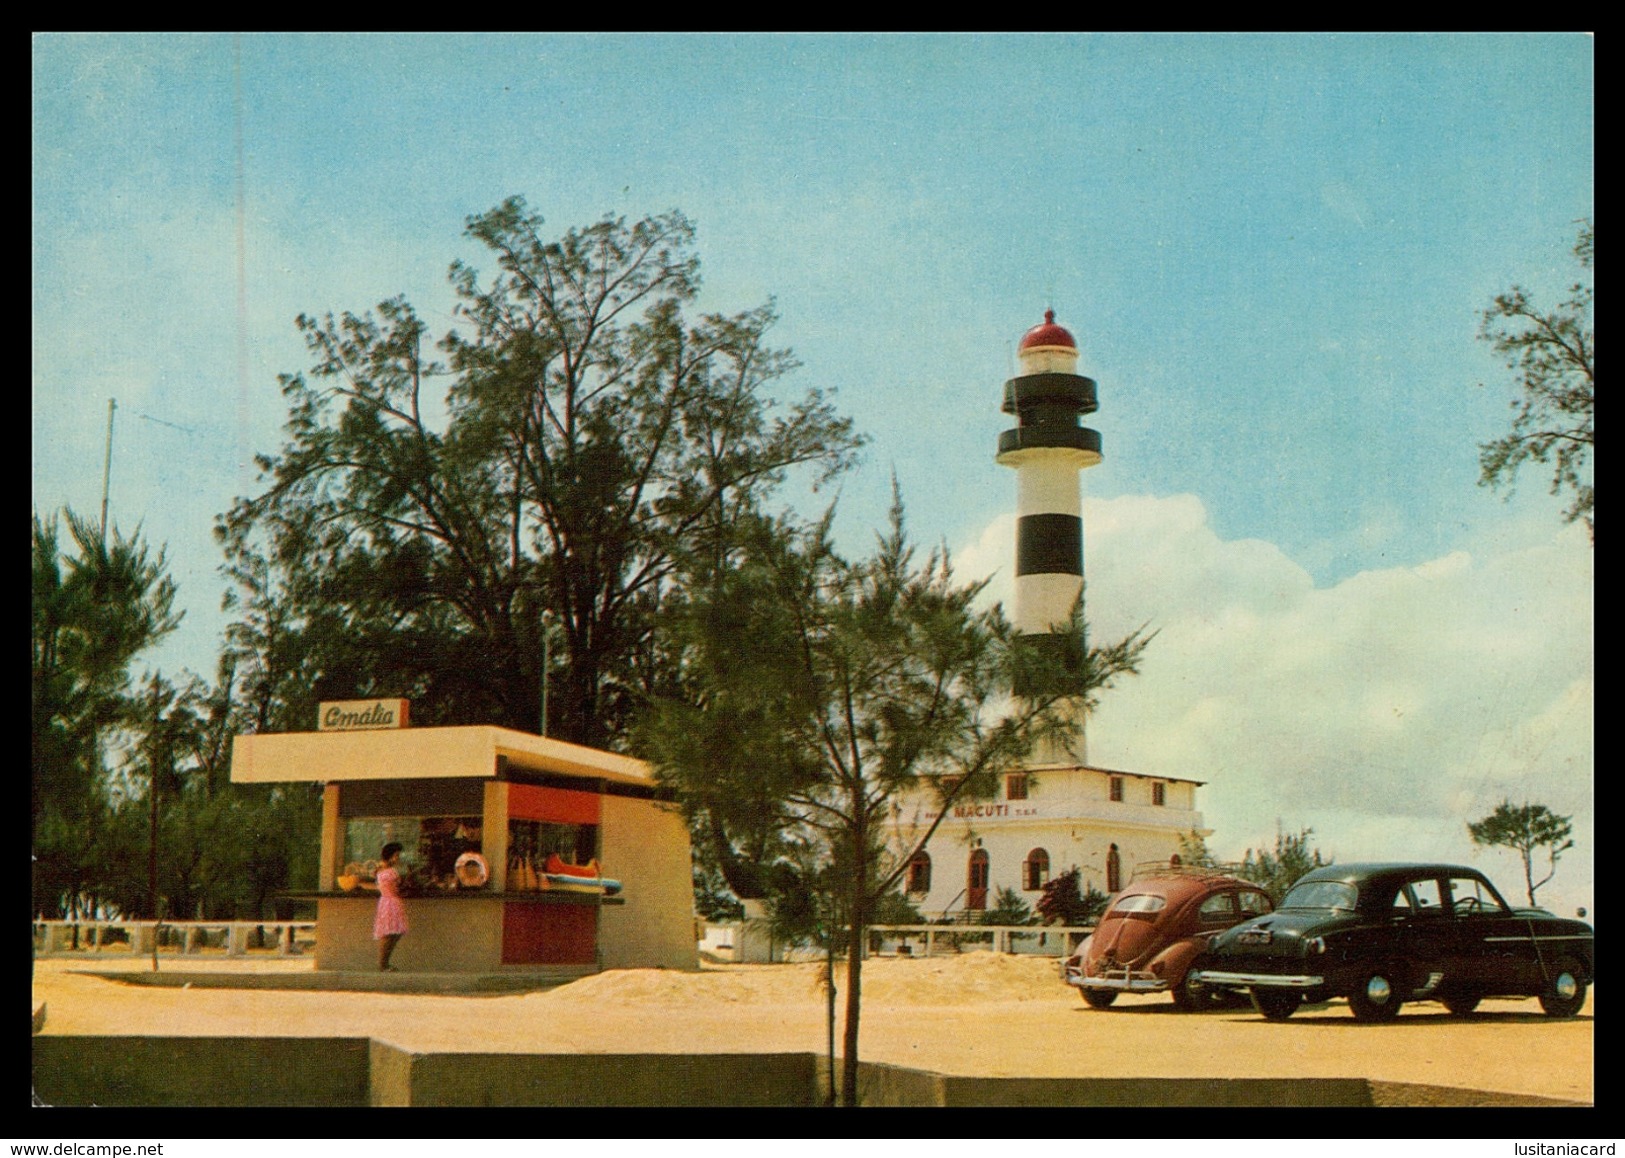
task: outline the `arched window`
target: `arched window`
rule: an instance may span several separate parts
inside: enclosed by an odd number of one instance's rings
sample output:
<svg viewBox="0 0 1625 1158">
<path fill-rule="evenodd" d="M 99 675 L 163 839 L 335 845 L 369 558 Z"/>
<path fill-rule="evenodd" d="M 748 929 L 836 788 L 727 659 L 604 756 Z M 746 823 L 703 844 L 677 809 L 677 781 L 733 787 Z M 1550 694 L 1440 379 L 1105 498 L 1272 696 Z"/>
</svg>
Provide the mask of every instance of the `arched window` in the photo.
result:
<svg viewBox="0 0 1625 1158">
<path fill-rule="evenodd" d="M 1107 886 L 1108 893 L 1117 893 L 1122 888 L 1121 877 L 1121 863 L 1118 847 L 1114 842 L 1109 849 L 1106 864 Z"/>
<path fill-rule="evenodd" d="M 1183 863 L 1181 857 L 1177 852 L 1170 857 L 1170 866 L 1174 868 L 1181 867 Z"/>
<path fill-rule="evenodd" d="M 971 910 L 985 910 L 987 906 L 988 883 L 990 878 L 990 863 L 988 853 L 982 849 L 977 849 L 972 852 L 969 860 L 966 896 L 966 909 Z"/>
<path fill-rule="evenodd" d="M 906 889 L 907 893 L 929 893 L 931 885 L 931 857 L 923 850 L 914 855 L 909 862 Z"/>
<path fill-rule="evenodd" d="M 1047 851 L 1042 848 L 1034 848 L 1029 853 L 1023 865 L 1024 888 L 1028 891 L 1040 890 L 1049 882 L 1050 862 Z"/>
</svg>

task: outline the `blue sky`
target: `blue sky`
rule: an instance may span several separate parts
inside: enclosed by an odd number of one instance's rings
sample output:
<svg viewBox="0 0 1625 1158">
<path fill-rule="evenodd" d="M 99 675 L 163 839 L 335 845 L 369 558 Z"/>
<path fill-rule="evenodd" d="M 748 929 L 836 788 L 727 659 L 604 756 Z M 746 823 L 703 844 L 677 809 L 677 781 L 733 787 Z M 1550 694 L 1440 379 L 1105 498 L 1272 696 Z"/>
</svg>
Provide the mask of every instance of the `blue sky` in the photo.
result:
<svg viewBox="0 0 1625 1158">
<path fill-rule="evenodd" d="M 862 550 L 898 474 L 914 531 L 1007 591 L 1014 477 L 991 461 L 1016 340 L 1053 304 L 1099 387 L 1106 462 L 1084 475 L 1089 613 L 1097 632 L 1160 626 L 1144 675 L 1104 706 L 1090 741 L 1097 762 L 1209 780 L 1201 801 L 1222 852 L 1305 824 L 1342 857 L 1472 852 L 1433 834 L 1521 793 L 1591 821 L 1591 552 L 1532 474 L 1510 502 L 1477 486 L 1477 445 L 1505 428 L 1510 378 L 1476 335 L 1479 310 L 1514 280 L 1552 302 L 1571 280 L 1576 219 L 1593 216 L 1594 51 L 1584 35 L 417 36 L 167 35 L 37 36 L 33 46 L 33 503 L 38 510 L 98 507 L 108 397 L 119 401 L 112 478 L 114 520 L 167 544 L 188 622 L 152 662 L 209 671 L 223 622 L 211 519 L 255 483 L 249 456 L 280 446 L 277 374 L 306 368 L 294 315 L 365 307 L 404 292 L 437 329 L 450 324 L 446 266 L 484 256 L 461 235 L 463 220 L 518 192 L 556 228 L 680 208 L 698 224 L 707 308 L 737 311 L 774 296 L 783 319 L 774 334 L 804 363 L 787 387 L 824 386 L 872 439 L 863 467 L 840 485 L 841 535 Z M 242 144 L 241 310 L 236 156 Z"/>
</svg>

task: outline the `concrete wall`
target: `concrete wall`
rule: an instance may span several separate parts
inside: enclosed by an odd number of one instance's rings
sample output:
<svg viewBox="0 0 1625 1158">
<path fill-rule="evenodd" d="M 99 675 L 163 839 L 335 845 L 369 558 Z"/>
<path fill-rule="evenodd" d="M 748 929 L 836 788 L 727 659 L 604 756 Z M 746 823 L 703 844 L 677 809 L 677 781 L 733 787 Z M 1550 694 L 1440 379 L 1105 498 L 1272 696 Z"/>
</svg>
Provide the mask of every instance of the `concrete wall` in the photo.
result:
<svg viewBox="0 0 1625 1158">
<path fill-rule="evenodd" d="M 400 972 L 502 972 L 502 904 L 494 899 L 435 899 L 406 897 L 405 902 L 410 931 L 401 938 L 391 962 Z M 377 970 L 377 944 L 371 936 L 378 895 L 364 892 L 353 898 L 324 898 L 318 902 L 318 935 L 316 947 L 316 969 L 373 972 Z"/>
<path fill-rule="evenodd" d="M 631 1055 L 411 1054 L 375 1042 L 373 1104 L 397 1106 L 558 1107 L 803 1107 L 813 1105 L 817 1091 L 814 1054 L 653 1054 Z"/>
<path fill-rule="evenodd" d="M 368 1104 L 377 1107 L 401 1107 L 411 1105 L 412 1079 L 412 1066 L 417 1056 L 399 1047 L 374 1039 L 369 1042 L 371 1074 Z"/>
<path fill-rule="evenodd" d="M 275 1107 L 445 1106 L 626 1107 L 802 1107 L 815 1105 L 818 1087 L 814 1054 L 652 1054 L 638 1055 L 416 1054 L 387 1042 L 357 1038 L 126 1037 L 50 1035 L 33 1038 L 33 1085 L 40 1102 L 54 1106 Z"/>
<path fill-rule="evenodd" d="M 1374 1105 L 1368 1084 L 1364 1079 L 1085 1079 L 981 1078 L 943 1076 L 943 1105 L 953 1107 L 1158 1107 L 1354 1107 Z"/>
<path fill-rule="evenodd" d="M 642 799 L 608 795 L 602 797 L 601 861 L 606 875 L 623 881 L 625 905 L 604 907 L 600 913 L 599 942 L 603 968 L 656 967 L 694 969 L 698 966 L 694 923 L 691 854 L 687 827 L 676 807 Z"/>
<path fill-rule="evenodd" d="M 1369 1082 L 1362 1079 L 1191 1079 L 1103 1078 L 995 1078 L 948 1075 L 896 1066 L 861 1064 L 859 1086 L 861 1104 L 875 1106 L 1001 1107 L 1006 1108 L 1057 1107 L 1338 1107 L 1374 1105 Z"/>
<path fill-rule="evenodd" d="M 252 1107 L 473 1106 L 811 1107 L 822 1104 L 826 1059 L 811 1053 L 753 1054 L 417 1054 L 387 1042 L 357 1038 L 283 1038 L 42 1035 L 33 1038 L 33 1087 L 38 1100 L 52 1106 Z M 860 1098 L 864 1105 L 902 1107 L 1181 1107 L 1550 1106 L 1579 1104 L 1532 1096 L 1352 1079 L 987 1078 L 950 1075 L 891 1065 L 860 1066 Z"/>
<path fill-rule="evenodd" d="M 360 1038 L 257 1038 L 42 1035 L 32 1038 L 34 1092 L 41 1101 L 52 1106 L 287 1106 L 328 1107 L 367 1105 L 369 1079 L 369 1042 Z"/>
<path fill-rule="evenodd" d="M 858 1083 L 860 1105 L 881 1107 L 933 1107 L 947 1105 L 943 1084 L 943 1075 L 934 1072 L 895 1066 L 860 1063 Z M 839 1058 L 835 1081 L 840 1082 Z"/>
</svg>

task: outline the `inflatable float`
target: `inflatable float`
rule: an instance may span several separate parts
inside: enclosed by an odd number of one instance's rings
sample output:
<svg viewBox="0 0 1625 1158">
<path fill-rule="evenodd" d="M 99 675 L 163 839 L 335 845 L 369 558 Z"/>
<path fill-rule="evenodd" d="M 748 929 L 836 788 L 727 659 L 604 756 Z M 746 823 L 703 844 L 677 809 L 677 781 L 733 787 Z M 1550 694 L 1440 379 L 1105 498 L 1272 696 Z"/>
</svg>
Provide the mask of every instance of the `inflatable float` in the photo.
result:
<svg viewBox="0 0 1625 1158">
<path fill-rule="evenodd" d="M 575 892 L 616 896 L 622 891 L 621 881 L 603 877 L 595 858 L 584 865 L 575 865 L 565 862 L 556 854 L 550 854 L 544 864 L 544 871 L 537 874 L 539 887 L 544 890 Z"/>
</svg>

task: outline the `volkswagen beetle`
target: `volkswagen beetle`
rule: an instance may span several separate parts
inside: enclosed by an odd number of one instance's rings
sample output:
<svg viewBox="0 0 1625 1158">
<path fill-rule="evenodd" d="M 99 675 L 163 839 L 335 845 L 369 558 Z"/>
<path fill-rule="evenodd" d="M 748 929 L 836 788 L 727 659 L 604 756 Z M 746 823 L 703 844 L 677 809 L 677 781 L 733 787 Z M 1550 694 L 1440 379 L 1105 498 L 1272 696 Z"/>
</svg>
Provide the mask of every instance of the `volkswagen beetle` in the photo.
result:
<svg viewBox="0 0 1625 1158">
<path fill-rule="evenodd" d="M 1594 938 L 1591 926 L 1538 908 L 1510 906 L 1480 871 L 1445 864 L 1350 864 L 1321 867 L 1300 878 L 1273 913 L 1254 918 L 1215 936 L 1191 972 L 1194 984 L 1248 988 L 1257 1010 L 1270 1020 L 1288 1019 L 1302 1003 L 1345 997 L 1357 1020 L 1391 1021 L 1406 1001 L 1437 1000 L 1455 1015 L 1469 1014 L 1486 997 L 1537 997 L 1548 1016 L 1569 1017 L 1580 1011 L 1593 978 Z"/>
<path fill-rule="evenodd" d="M 1218 1003 L 1224 992 L 1217 987 L 1196 985 L 1188 975 L 1189 967 L 1214 933 L 1271 911 L 1271 901 L 1261 887 L 1225 871 L 1161 865 L 1142 874 L 1112 898 L 1096 928 L 1063 967 L 1063 980 L 1079 989 L 1085 1002 L 1097 1009 L 1109 1008 L 1121 993 L 1169 992 L 1178 1008 L 1194 1011 Z"/>
</svg>

